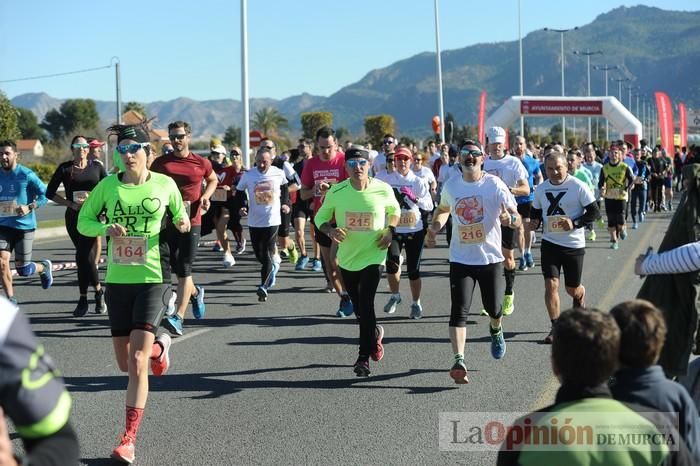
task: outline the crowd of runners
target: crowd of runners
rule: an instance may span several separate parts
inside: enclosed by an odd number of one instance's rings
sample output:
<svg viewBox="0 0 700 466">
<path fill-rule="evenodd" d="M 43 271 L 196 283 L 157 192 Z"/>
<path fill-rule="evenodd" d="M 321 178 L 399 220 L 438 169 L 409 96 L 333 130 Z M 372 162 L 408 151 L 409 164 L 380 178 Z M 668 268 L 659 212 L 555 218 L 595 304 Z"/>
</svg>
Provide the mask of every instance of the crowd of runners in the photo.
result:
<svg viewBox="0 0 700 466">
<path fill-rule="evenodd" d="M 281 268 L 314 272 L 327 292 L 338 294 L 338 307 L 328 311 L 339 318 L 355 317 L 359 324 L 359 349 L 352 371 L 361 378 L 371 375 L 370 361 L 382 361 L 384 328 L 376 322 L 375 293 L 384 276 L 391 293 L 382 311 L 393 315 L 404 301 L 399 288 L 404 265 L 410 292 L 409 317 L 417 321 L 432 310 L 422 300 L 421 258 L 424 247 L 435 247 L 445 232 L 451 305 L 449 323 L 452 358 L 445 369 L 456 384 L 468 384 L 466 326 L 477 283 L 491 341 L 491 356 L 498 361 L 507 355 L 504 322 L 516 309 L 516 275 L 539 264 L 544 280 L 544 302 L 552 327 L 543 342 L 551 344 L 567 332 L 556 328 L 564 308 L 586 309 L 586 289 L 582 280 L 587 241 L 597 241 L 595 226 L 607 226 L 609 247 L 616 251 L 632 229 L 642 228 L 648 215 L 674 208 L 673 192 L 682 188 L 681 167 L 693 163 L 693 155 L 680 148 L 675 161 L 661 148 L 615 141 L 602 149 L 589 142 L 580 147 L 539 146 L 518 135 L 509 152 L 506 130 L 495 126 L 486 130 L 486 145 L 470 139 L 451 145 L 430 143 L 424 148 L 399 143 L 395 135 L 385 134 L 379 152 L 355 143 L 341 148 L 332 127 L 319 128 L 314 140 L 300 139 L 295 149 L 279 153 L 274 140 L 264 138 L 250 168 L 242 165 L 242 149 L 213 142 L 209 157 L 198 156 L 189 149 L 193 131 L 187 122 L 177 121 L 168 125 L 169 142 L 159 149 L 151 143 L 147 124 L 115 125 L 108 130 L 117 139 L 118 169 L 109 176 L 98 158 L 89 155 L 102 144 L 78 134 L 71 142 L 72 159 L 58 166 L 47 187 L 30 169 L 18 164 L 14 141 L 0 141 L 0 263 L 4 290 L 11 303 L 22 305 L 13 292 L 10 259 L 13 252 L 17 276 L 40 275 L 42 288 L 48 289 L 53 281 L 51 260 L 32 261 L 32 239 L 37 226 L 35 211 L 50 200 L 65 206 L 66 228 L 75 247 L 79 293 L 74 315 L 79 318 L 89 313 L 88 288 L 94 291 L 95 313 L 108 313 L 118 369 L 128 374 L 124 430 L 113 457 L 128 464 L 134 461 L 136 437 L 148 396 L 148 365 L 157 377 L 169 369 L 171 337 L 184 335 L 186 311 L 191 303 L 193 317 L 200 320 L 206 313 L 205 289 L 192 278 L 200 238 L 214 231 L 223 267 L 236 269 L 236 257 L 251 249 L 260 266 L 259 282 L 249 294 L 274 306 L 274 289 L 286 289 L 277 276 Z M 108 237 L 106 274 L 101 282 L 98 267 L 102 236 Z M 561 273 L 572 305 L 559 303 Z M 660 267 L 658 262 L 645 264 L 648 271 Z M 539 258 L 532 247 L 539 240 Z"/>
</svg>

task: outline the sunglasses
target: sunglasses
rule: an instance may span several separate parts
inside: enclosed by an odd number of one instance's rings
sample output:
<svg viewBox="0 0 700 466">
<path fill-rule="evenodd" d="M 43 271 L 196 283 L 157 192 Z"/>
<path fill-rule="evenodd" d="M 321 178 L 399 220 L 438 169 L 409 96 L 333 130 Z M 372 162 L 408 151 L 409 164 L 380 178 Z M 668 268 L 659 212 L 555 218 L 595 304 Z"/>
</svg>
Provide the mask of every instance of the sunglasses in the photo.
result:
<svg viewBox="0 0 700 466">
<path fill-rule="evenodd" d="M 169 155 L 174 153 L 174 149 L 167 149 L 162 151 L 163 155 Z"/>
<path fill-rule="evenodd" d="M 144 147 L 150 146 L 150 143 L 135 143 L 131 144 L 127 144 L 117 145 L 116 148 L 117 152 L 122 155 L 126 155 L 128 153 L 134 154 Z"/>
<path fill-rule="evenodd" d="M 355 158 L 357 159 L 351 159 L 347 161 L 348 166 L 352 169 L 359 167 L 357 166 L 364 167 L 370 162 L 366 159 L 358 158 L 360 159 Z"/>
<path fill-rule="evenodd" d="M 415 158 L 414 161 L 417 162 L 421 162 L 424 160 L 421 158 Z"/>
<path fill-rule="evenodd" d="M 387 158 L 386 161 L 388 163 L 394 163 L 394 160 L 396 159 L 392 158 Z"/>
<path fill-rule="evenodd" d="M 478 157 L 483 155 L 483 152 L 480 150 L 473 150 L 464 149 L 460 150 L 460 155 L 463 156 L 467 156 Z"/>
<path fill-rule="evenodd" d="M 411 160 L 411 157 L 409 156 L 399 156 L 395 157 L 395 160 L 403 161 L 407 161 Z"/>
<path fill-rule="evenodd" d="M 187 135 L 186 133 L 184 134 L 171 134 L 169 135 L 169 139 L 172 141 L 176 140 L 180 140 L 184 139 Z"/>
<path fill-rule="evenodd" d="M 74 149 L 84 149 L 89 148 L 89 144 L 87 143 L 75 143 L 70 146 Z"/>
<path fill-rule="evenodd" d="M 211 151 L 210 154 L 211 155 L 221 155 L 225 153 L 215 151 Z"/>
<path fill-rule="evenodd" d="M 386 145 L 393 144 L 394 142 L 394 140 L 392 139 L 385 139 L 384 141 L 383 139 L 383 144 Z"/>
<path fill-rule="evenodd" d="M 233 157 L 242 155 L 240 153 L 235 151 L 231 151 L 230 154 Z"/>
</svg>

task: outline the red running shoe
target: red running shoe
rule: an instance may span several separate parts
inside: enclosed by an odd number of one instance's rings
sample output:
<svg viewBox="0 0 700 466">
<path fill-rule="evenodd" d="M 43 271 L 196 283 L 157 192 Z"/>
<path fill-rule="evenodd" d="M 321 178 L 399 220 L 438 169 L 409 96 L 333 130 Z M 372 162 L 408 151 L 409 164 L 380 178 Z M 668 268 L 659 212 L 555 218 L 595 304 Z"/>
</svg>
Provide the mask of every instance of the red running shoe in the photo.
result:
<svg viewBox="0 0 700 466">
<path fill-rule="evenodd" d="M 375 330 L 376 334 L 376 347 L 375 351 L 370 354 L 372 361 L 379 361 L 383 359 L 384 354 L 384 350 L 382 342 L 384 335 L 384 330 L 381 325 L 377 325 Z"/>
<path fill-rule="evenodd" d="M 155 359 L 151 359 L 151 368 L 153 375 L 157 376 L 161 376 L 165 374 L 169 368 L 170 361 L 169 358 L 169 350 L 172 342 L 171 338 L 168 334 L 164 333 L 156 337 L 156 342 L 160 344 L 162 348 L 161 356 Z"/>
<path fill-rule="evenodd" d="M 112 459 L 128 464 L 132 464 L 135 459 L 135 439 L 125 433 L 121 436 L 120 444 L 113 451 L 112 456 L 111 454 Z"/>
</svg>

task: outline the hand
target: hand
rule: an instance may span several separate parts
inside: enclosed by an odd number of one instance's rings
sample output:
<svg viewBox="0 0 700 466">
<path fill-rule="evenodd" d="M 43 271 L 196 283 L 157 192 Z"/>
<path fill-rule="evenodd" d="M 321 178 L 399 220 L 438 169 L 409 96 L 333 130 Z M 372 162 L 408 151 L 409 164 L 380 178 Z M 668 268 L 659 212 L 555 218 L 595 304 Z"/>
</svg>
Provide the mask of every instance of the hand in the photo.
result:
<svg viewBox="0 0 700 466">
<path fill-rule="evenodd" d="M 208 211 L 210 207 L 210 201 L 208 197 L 202 197 L 200 201 L 201 201 L 201 209 L 204 211 Z"/>
<path fill-rule="evenodd" d="M 181 220 L 177 223 L 176 228 L 177 228 L 179 232 L 184 233 L 189 232 L 191 228 L 191 224 L 188 216 L 183 216 Z"/>
<path fill-rule="evenodd" d="M 221 186 L 218 187 L 222 189 L 225 191 L 231 191 L 231 187 L 226 185 L 223 185 Z"/>
<path fill-rule="evenodd" d="M 570 231 L 574 229 L 573 221 L 569 218 L 562 218 L 559 223 L 563 230 L 566 231 Z"/>
<path fill-rule="evenodd" d="M 380 249 L 386 249 L 390 246 L 393 239 L 393 235 L 391 230 L 389 228 L 385 228 L 382 232 L 376 243 Z"/>
<path fill-rule="evenodd" d="M 344 229 L 340 228 L 334 228 L 329 231 L 329 232 L 328 236 L 336 243 L 340 243 L 346 239 L 347 235 L 346 231 Z"/>
<path fill-rule="evenodd" d="M 3 410 L 0 407 L 0 466 L 16 466 L 17 462 L 13 455 L 12 445 L 9 436 Z"/>
<path fill-rule="evenodd" d="M 281 208 L 282 213 L 287 214 L 290 212 L 290 209 L 288 205 L 284 204 L 283 204 Z"/>
<path fill-rule="evenodd" d="M 319 190 L 321 193 L 325 193 L 331 187 L 330 183 L 323 181 L 321 181 L 318 186 L 319 186 Z"/>
<path fill-rule="evenodd" d="M 127 229 L 121 225 L 117 223 L 113 223 L 108 227 L 107 232 L 106 232 L 108 236 L 115 236 L 113 237 L 122 236 L 126 236 L 127 234 Z"/>
<path fill-rule="evenodd" d="M 431 224 L 427 230 L 426 243 L 426 247 L 431 248 L 435 247 L 436 245 L 436 237 L 439 232 L 439 229 L 438 229 L 432 225 Z"/>
<path fill-rule="evenodd" d="M 16 213 L 21 217 L 26 215 L 30 213 L 31 211 L 30 207 L 27 205 L 19 205 L 16 210 Z"/>
<path fill-rule="evenodd" d="M 243 207 L 239 209 L 239 214 L 243 217 L 247 216 L 248 213 L 247 208 Z"/>
<path fill-rule="evenodd" d="M 646 254 L 642 254 L 637 257 L 635 261 L 634 272 L 637 275 L 641 278 L 645 276 L 642 272 L 642 265 L 645 259 L 651 255 L 652 253 L 653 255 L 653 250 L 650 246 L 645 253 Z"/>
</svg>

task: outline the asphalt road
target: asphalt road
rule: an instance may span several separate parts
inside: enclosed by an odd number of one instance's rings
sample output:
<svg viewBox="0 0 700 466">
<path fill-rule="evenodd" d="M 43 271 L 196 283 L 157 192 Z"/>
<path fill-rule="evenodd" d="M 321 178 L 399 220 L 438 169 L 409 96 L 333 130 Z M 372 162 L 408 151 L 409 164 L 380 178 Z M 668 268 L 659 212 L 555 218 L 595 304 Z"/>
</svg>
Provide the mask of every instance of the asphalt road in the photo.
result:
<svg viewBox="0 0 700 466">
<path fill-rule="evenodd" d="M 543 280 L 539 267 L 516 276 L 515 312 L 503 323 L 509 351 L 501 362 L 491 359 L 487 319 L 476 315 L 481 306 L 478 294 L 473 303 L 466 354 L 470 384 L 457 387 L 447 375 L 453 359 L 448 339 L 449 299 L 446 246 L 441 238 L 440 247 L 423 253 L 423 302 L 425 317 L 419 321 L 410 321 L 408 283 L 402 282 L 403 301 L 395 315 L 387 316 L 381 310 L 389 296 L 386 281 L 382 281 L 376 301 L 379 319 L 386 331 L 384 361 L 371 363 L 372 377 L 358 380 L 350 368 L 356 357 L 358 328 L 354 318 L 336 319 L 337 297 L 322 291 L 324 280 L 313 271 L 297 272 L 285 262 L 267 303 L 258 303 L 254 292 L 259 269 L 250 250 L 240 257 L 234 269 L 222 269 L 220 254 L 201 247 L 194 271 L 196 281 L 206 287 L 207 314 L 202 320 L 186 319 L 186 335 L 174 341 L 171 352 L 172 369 L 163 378 L 150 377 L 151 393 L 137 443 L 137 462 L 143 465 L 333 464 L 494 464 L 496 452 L 452 452 L 439 449 L 439 417 L 442 412 L 524 412 L 552 403 L 557 384 L 550 371 L 549 347 L 540 343 L 550 328 L 543 301 Z M 52 289 L 41 290 L 38 279 L 15 279 L 20 307 L 30 316 L 34 329 L 62 371 L 74 401 L 73 420 L 80 437 L 83 465 L 113 464 L 108 458 L 123 429 L 126 376 L 119 372 L 114 361 L 106 316 L 91 314 L 78 320 L 70 315 L 78 297 L 75 271 L 58 271 Z M 584 272 L 588 306 L 606 309 L 620 301 L 634 297 L 642 282 L 631 273 L 635 256 L 660 243 L 670 215 L 651 217 L 615 251 L 609 250 L 605 232 L 598 230 L 599 241 L 588 244 Z M 35 259 L 47 257 L 57 262 L 74 260 L 71 244 L 64 238 L 35 242 Z M 539 265 L 539 249 L 534 254 Z"/>
</svg>

